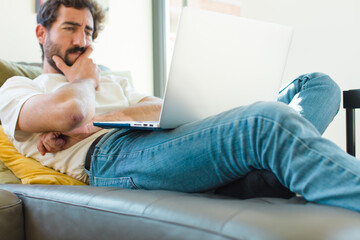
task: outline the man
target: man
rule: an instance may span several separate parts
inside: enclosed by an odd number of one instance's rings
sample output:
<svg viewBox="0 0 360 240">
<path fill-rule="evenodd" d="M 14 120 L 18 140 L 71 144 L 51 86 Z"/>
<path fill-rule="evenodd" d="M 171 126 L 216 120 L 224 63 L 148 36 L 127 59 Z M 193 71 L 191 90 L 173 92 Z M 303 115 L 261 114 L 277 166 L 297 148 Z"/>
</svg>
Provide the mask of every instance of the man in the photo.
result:
<svg viewBox="0 0 360 240">
<path fill-rule="evenodd" d="M 91 126 L 94 120 L 157 120 L 161 109 L 161 99 L 144 95 L 133 89 L 125 79 L 109 78 L 100 78 L 98 68 L 89 57 L 92 51 L 91 41 L 96 37 L 101 21 L 100 11 L 95 3 L 89 0 L 49 0 L 42 7 L 38 16 L 37 37 L 44 53 L 44 74 L 33 80 L 17 77 L 9 79 L 0 90 L 0 116 L 6 133 L 20 152 L 36 159 L 46 165 L 95 186 L 114 186 L 138 189 L 165 189 L 188 192 L 201 192 L 210 191 L 240 179 L 253 170 L 259 169 L 270 170 L 285 187 L 304 196 L 307 200 L 319 203 L 338 206 L 360 211 L 360 163 L 321 135 L 339 109 L 340 93 L 338 86 L 326 75 L 317 73 L 304 75 L 298 78 L 279 94 L 279 103 L 262 102 L 234 109 L 206 119 L 181 126 L 175 129 L 163 131 L 105 130 Z"/>
</svg>

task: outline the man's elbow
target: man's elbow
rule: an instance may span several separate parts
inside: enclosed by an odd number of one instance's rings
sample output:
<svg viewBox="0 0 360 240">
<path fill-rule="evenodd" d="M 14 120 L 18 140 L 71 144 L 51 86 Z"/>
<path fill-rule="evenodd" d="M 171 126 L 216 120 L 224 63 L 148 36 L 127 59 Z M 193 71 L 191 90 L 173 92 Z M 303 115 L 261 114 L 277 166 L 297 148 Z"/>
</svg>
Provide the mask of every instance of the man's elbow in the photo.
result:
<svg viewBox="0 0 360 240">
<path fill-rule="evenodd" d="M 64 112 L 68 113 L 63 115 L 64 119 L 64 126 L 63 124 L 64 129 L 61 131 L 70 131 L 76 128 L 81 126 L 90 121 L 93 117 L 95 112 L 92 108 L 88 106 L 84 106 L 84 105 L 75 101 L 73 101 L 68 107 L 67 105 L 68 110 Z"/>
<path fill-rule="evenodd" d="M 70 114 L 68 117 L 68 129 L 71 130 L 81 125 L 85 118 L 86 117 L 82 114 L 76 113 L 78 114 Z"/>
</svg>

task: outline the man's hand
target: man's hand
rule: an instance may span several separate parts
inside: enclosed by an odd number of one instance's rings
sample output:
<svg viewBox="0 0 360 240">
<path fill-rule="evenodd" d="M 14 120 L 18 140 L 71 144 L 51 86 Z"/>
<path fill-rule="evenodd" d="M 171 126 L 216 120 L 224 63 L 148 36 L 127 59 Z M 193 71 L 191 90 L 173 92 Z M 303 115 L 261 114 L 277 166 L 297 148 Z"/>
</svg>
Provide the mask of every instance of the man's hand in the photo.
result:
<svg viewBox="0 0 360 240">
<path fill-rule="evenodd" d="M 38 141 L 37 147 L 39 152 L 43 155 L 47 153 L 55 153 L 67 149 L 86 138 L 90 136 L 101 129 L 92 125 L 92 122 L 90 123 L 66 133 L 54 132 L 48 132 L 44 133 L 39 136 Z"/>
<path fill-rule="evenodd" d="M 63 150 L 63 148 L 66 144 L 66 141 L 65 136 L 58 132 L 48 132 L 41 134 L 38 138 L 38 142 L 37 146 L 38 150 L 41 154 L 41 155 L 45 155 L 47 153 L 55 153 L 59 151 Z"/>
<path fill-rule="evenodd" d="M 73 82 L 78 80 L 87 79 L 93 79 L 95 88 L 97 88 L 99 84 L 100 74 L 100 70 L 97 65 L 93 62 L 93 60 L 89 57 L 93 50 L 92 46 L 89 46 L 85 51 L 84 53 L 80 55 L 72 66 L 68 66 L 61 58 L 57 56 L 53 56 L 53 60 L 58 68 L 62 71 L 69 82 Z"/>
</svg>

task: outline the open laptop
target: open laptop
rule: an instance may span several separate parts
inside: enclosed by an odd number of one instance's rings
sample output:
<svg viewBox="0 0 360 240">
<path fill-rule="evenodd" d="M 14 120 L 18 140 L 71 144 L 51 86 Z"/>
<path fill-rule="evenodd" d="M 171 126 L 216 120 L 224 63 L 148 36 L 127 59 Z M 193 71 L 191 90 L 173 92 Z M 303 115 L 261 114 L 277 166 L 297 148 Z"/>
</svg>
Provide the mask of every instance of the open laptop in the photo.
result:
<svg viewBox="0 0 360 240">
<path fill-rule="evenodd" d="M 176 38 L 169 76 L 166 86 L 161 114 L 159 122 L 95 122 L 94 125 L 105 128 L 171 129 L 187 123 L 202 119 L 239 106 L 246 105 L 259 101 L 276 101 L 287 59 L 292 37 L 292 28 L 275 24 L 186 7 L 182 12 Z"/>
</svg>

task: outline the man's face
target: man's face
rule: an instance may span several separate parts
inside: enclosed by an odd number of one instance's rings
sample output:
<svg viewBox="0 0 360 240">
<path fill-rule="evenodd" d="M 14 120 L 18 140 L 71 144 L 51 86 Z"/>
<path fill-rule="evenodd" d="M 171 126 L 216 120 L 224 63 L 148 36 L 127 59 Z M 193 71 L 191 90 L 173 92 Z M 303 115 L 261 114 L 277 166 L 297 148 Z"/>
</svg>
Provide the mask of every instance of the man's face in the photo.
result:
<svg viewBox="0 0 360 240">
<path fill-rule="evenodd" d="M 76 60 L 86 49 L 92 43 L 93 23 L 93 18 L 89 10 L 86 8 L 80 10 L 72 8 L 67 8 L 61 5 L 58 11 L 58 15 L 57 19 L 53 24 L 47 33 L 43 46 L 45 59 L 50 66 L 57 72 L 61 72 L 56 66 L 52 59 L 54 55 L 61 57 L 67 65 L 71 66 Z"/>
</svg>

